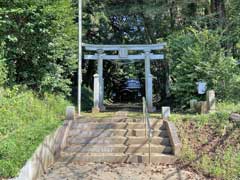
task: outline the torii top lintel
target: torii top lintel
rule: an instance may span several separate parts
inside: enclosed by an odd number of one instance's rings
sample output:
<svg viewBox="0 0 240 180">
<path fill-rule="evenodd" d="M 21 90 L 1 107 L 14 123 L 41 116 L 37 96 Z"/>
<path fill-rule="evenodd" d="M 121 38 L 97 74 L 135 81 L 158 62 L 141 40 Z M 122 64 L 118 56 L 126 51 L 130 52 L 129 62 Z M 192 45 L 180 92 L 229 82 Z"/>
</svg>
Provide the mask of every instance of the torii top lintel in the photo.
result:
<svg viewBox="0 0 240 180">
<path fill-rule="evenodd" d="M 101 45 L 83 44 L 83 47 L 88 51 L 96 51 L 97 53 L 93 55 L 86 55 L 85 54 L 84 59 L 89 60 L 99 60 L 100 58 L 104 60 L 144 60 L 146 57 L 147 56 L 152 60 L 160 60 L 164 59 L 164 55 L 162 54 L 154 54 L 150 52 L 153 50 L 160 50 L 164 48 L 165 45 L 166 47 L 166 43 L 162 43 L 158 44 L 132 45 Z M 104 54 L 104 51 L 117 51 L 119 52 L 118 55 L 110 55 Z M 142 51 L 145 53 L 130 55 L 129 56 L 128 52 L 129 50 L 138 51 Z"/>
</svg>

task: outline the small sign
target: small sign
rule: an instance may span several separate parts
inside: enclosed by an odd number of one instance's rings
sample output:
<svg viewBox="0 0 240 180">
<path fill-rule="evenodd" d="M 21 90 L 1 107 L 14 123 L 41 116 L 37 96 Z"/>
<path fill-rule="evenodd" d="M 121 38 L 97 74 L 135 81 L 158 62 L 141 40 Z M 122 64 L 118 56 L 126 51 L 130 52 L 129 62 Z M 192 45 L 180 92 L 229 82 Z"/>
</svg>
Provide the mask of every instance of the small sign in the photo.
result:
<svg viewBox="0 0 240 180">
<path fill-rule="evenodd" d="M 198 82 L 196 83 L 197 85 L 198 94 L 205 94 L 207 89 L 207 83 L 203 81 Z"/>
<path fill-rule="evenodd" d="M 141 87 L 140 81 L 135 79 L 129 79 L 125 82 L 126 88 L 131 89 L 140 89 Z"/>
</svg>

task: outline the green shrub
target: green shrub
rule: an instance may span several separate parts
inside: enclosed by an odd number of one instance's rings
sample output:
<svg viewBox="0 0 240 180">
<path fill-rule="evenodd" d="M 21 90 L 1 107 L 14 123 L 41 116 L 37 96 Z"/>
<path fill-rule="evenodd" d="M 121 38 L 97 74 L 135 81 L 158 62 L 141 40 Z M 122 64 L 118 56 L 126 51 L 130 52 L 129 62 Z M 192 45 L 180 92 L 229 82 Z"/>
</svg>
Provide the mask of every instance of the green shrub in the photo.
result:
<svg viewBox="0 0 240 180">
<path fill-rule="evenodd" d="M 239 102 L 235 103 L 237 102 L 232 102 L 226 101 L 228 102 L 223 102 L 217 103 L 217 110 L 222 112 L 226 112 L 230 114 L 232 112 L 236 112 L 240 113 L 240 104 Z"/>
<path fill-rule="evenodd" d="M 240 95 L 238 90 L 239 82 L 238 73 L 239 69 L 237 67 L 236 62 L 237 61 L 230 56 L 227 56 L 225 51 L 221 46 L 221 36 L 218 35 L 217 32 L 211 31 L 205 29 L 200 31 L 192 28 L 188 28 L 188 29 L 176 34 L 169 36 L 169 59 L 171 59 L 170 63 L 171 75 L 172 82 L 171 83 L 171 90 L 177 104 L 183 107 L 187 105 L 190 99 L 194 98 L 197 99 L 205 99 L 205 96 L 200 97 L 197 93 L 197 87 L 196 83 L 201 80 L 207 82 L 208 89 L 214 89 L 216 93 L 218 99 L 224 99 L 233 98 Z"/>
<path fill-rule="evenodd" d="M 82 105 L 81 107 L 82 111 L 90 111 L 92 109 L 93 105 L 93 92 L 91 88 L 84 85 L 83 85 L 81 90 L 82 94 L 81 99 L 81 105 Z M 71 97 L 73 103 L 77 106 L 78 102 L 78 97 L 77 99 L 78 94 L 77 93 L 78 89 L 75 87 L 73 91 L 72 99 Z"/>
<path fill-rule="evenodd" d="M 63 97 L 46 94 L 41 98 L 37 97 L 34 93 L 25 89 L 21 87 L 15 86 L 12 90 L 8 89 L 4 90 L 2 97 L 0 101 L 0 143 L 0 177 L 12 177 L 16 176 L 19 171 L 25 163 L 31 156 L 35 150 L 45 137 L 45 136 L 49 134 L 61 124 L 61 120 L 64 118 L 65 108 L 69 104 Z"/>
</svg>

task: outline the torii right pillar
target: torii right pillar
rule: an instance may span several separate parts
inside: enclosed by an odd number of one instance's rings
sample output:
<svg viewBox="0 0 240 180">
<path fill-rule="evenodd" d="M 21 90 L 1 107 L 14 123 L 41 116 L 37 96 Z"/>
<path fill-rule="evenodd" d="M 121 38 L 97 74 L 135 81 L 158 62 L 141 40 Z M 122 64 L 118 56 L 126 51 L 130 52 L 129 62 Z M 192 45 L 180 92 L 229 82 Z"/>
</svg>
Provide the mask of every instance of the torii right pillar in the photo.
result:
<svg viewBox="0 0 240 180">
<path fill-rule="evenodd" d="M 153 93 L 152 89 L 153 85 L 152 82 L 151 65 L 151 58 L 150 60 L 151 52 L 149 51 L 145 51 L 145 86 L 146 100 L 149 113 L 150 112 L 154 112 L 156 110 L 154 106 L 153 108 L 153 102 L 152 93 Z"/>
</svg>

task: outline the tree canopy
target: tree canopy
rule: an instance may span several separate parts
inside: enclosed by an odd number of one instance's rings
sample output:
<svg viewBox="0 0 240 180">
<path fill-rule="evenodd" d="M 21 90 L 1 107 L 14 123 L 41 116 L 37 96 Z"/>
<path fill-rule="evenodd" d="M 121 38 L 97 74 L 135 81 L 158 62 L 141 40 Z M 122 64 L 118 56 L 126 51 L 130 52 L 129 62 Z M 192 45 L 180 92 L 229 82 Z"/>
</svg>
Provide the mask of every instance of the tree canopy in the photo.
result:
<svg viewBox="0 0 240 180">
<path fill-rule="evenodd" d="M 68 93 L 70 88 L 71 83 L 70 79 L 76 69 L 76 51 L 77 47 L 76 43 L 77 37 L 76 27 L 73 20 L 75 12 L 71 2 L 64 0 L 39 1 L 27 0 L 13 0 L 15 1 L 2 0 L 0 4 L 0 39 L 3 46 L 3 51 L 7 66 L 8 72 L 8 84 L 13 85 L 17 83 L 24 84 L 40 92 L 49 91 Z"/>
<path fill-rule="evenodd" d="M 83 39 L 84 43 L 101 44 L 145 44 L 167 42 L 168 46 L 165 50 L 166 59 L 162 61 L 152 61 L 152 73 L 154 77 L 154 94 L 162 101 L 167 98 L 171 97 L 178 102 L 185 103 L 184 97 L 195 97 L 197 93 L 193 90 L 188 93 L 187 88 L 183 89 L 188 84 L 192 84 L 188 87 L 194 87 L 196 81 L 203 77 L 209 83 L 209 88 L 220 89 L 219 98 L 226 98 L 227 91 L 222 90 L 230 84 L 237 83 L 239 68 L 233 66 L 240 57 L 240 17 L 239 12 L 240 4 L 239 0 L 203 0 L 199 1 L 193 0 L 189 1 L 183 0 L 104 0 L 83 0 Z M 46 0 L 42 1 L 26 0 L 15 0 L 11 1 L 3 0 L 0 3 L 0 31 L 1 49 L 0 53 L 1 65 L 1 71 L 5 72 L 6 77 L 2 76 L 6 84 L 11 86 L 15 84 L 25 84 L 29 87 L 39 92 L 44 92 L 48 91 L 67 94 L 76 87 L 77 71 L 77 25 L 78 19 L 77 8 L 78 0 Z M 110 95 L 114 82 L 119 81 L 127 77 L 134 77 L 144 80 L 144 64 L 137 62 L 129 62 L 129 64 L 114 63 L 105 61 L 104 66 L 104 72 L 106 96 Z M 93 75 L 96 71 L 96 63 L 92 61 L 83 61 L 83 84 L 92 88 Z M 223 71 L 207 73 L 210 68 L 219 68 Z M 224 86 L 220 85 L 220 77 Z"/>
</svg>

